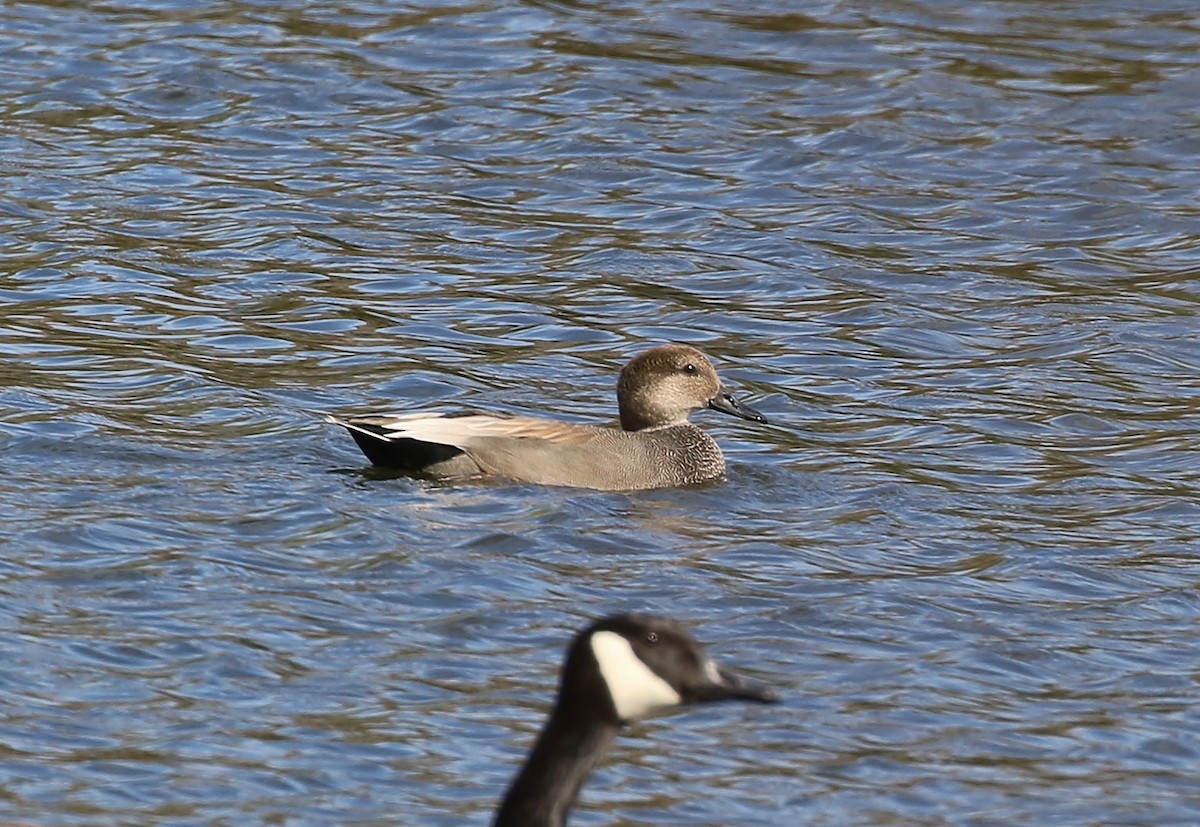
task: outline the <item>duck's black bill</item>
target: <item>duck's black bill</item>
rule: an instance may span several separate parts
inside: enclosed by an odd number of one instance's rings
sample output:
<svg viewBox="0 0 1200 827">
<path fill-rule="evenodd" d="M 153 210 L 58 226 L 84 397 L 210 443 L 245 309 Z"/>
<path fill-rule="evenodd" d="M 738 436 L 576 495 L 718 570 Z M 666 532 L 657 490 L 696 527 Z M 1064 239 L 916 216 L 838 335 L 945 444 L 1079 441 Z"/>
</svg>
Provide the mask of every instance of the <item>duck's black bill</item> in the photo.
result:
<svg viewBox="0 0 1200 827">
<path fill-rule="evenodd" d="M 738 401 L 730 394 L 723 392 L 709 400 L 708 407 L 714 410 L 748 420 L 765 424 L 769 424 L 767 418 L 761 413 L 753 408 Z"/>
<path fill-rule="evenodd" d="M 752 701 L 762 703 L 776 703 L 781 699 L 774 690 L 745 678 L 724 668 L 715 667 L 719 681 L 706 681 L 689 689 L 687 701 L 696 702 L 706 702 L 732 700 Z"/>
</svg>

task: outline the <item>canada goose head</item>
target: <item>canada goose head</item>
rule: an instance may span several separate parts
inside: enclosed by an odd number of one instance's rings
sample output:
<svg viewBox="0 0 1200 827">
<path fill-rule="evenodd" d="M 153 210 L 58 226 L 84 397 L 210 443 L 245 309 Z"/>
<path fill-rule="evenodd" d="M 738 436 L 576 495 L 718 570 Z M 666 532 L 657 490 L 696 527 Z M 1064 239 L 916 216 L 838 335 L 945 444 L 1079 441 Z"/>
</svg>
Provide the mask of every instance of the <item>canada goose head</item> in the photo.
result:
<svg viewBox="0 0 1200 827">
<path fill-rule="evenodd" d="M 571 648 L 563 672 L 560 703 L 568 703 L 574 695 L 595 700 L 615 721 L 626 723 L 638 720 L 659 710 L 682 705 L 727 700 L 772 702 L 778 699 L 773 692 L 719 666 L 708 655 L 683 624 L 672 619 L 639 614 L 624 614 L 606 618 L 593 624 L 578 635 Z"/>
<path fill-rule="evenodd" d="M 767 703 L 779 700 L 773 692 L 717 666 L 681 623 L 666 618 L 626 613 L 597 621 L 575 636 L 564 663 L 557 701 L 533 748 L 496 813 L 493 827 L 563 827 L 584 781 L 625 724 L 667 707 L 722 700 L 745 700 Z"/>
</svg>

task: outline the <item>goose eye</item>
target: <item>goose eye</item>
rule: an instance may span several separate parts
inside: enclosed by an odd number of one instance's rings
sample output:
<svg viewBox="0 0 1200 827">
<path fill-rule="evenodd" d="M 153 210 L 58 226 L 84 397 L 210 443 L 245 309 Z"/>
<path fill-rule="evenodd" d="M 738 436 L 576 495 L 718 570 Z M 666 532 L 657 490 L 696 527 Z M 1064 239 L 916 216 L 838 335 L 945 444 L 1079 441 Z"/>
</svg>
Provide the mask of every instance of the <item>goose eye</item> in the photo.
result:
<svg viewBox="0 0 1200 827">
<path fill-rule="evenodd" d="M 650 631 L 646 635 L 646 641 L 650 644 L 654 644 L 658 642 L 659 637 L 657 632 Z"/>
</svg>

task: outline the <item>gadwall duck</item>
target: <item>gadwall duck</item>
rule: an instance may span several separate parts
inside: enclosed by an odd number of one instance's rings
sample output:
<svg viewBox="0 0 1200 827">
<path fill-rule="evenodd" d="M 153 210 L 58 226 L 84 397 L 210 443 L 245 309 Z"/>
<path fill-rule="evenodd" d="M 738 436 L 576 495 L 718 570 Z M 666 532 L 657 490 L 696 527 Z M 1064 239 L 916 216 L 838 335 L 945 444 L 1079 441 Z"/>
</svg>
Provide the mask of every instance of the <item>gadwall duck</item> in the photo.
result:
<svg viewBox="0 0 1200 827">
<path fill-rule="evenodd" d="M 648 489 L 696 484 L 722 476 L 726 460 L 714 439 L 687 420 L 692 412 L 706 408 L 765 424 L 765 416 L 724 392 L 713 365 L 701 352 L 689 346 L 674 344 L 656 347 L 632 359 L 620 373 L 617 390 L 621 429 L 502 414 L 451 415 L 428 413 L 343 418 L 331 417 L 327 420 L 347 428 L 365 455 L 373 464 L 441 478 L 500 476 L 530 483 L 608 490 Z"/>
<path fill-rule="evenodd" d="M 575 636 L 563 667 L 557 701 L 523 768 L 516 777 L 495 816 L 493 827 L 562 827 L 586 777 L 614 741 L 622 726 L 659 710 L 681 705 L 728 700 L 774 703 L 779 699 L 774 692 L 717 666 L 680 622 L 665 618 L 634 614 L 613 616 L 595 623 Z"/>
</svg>

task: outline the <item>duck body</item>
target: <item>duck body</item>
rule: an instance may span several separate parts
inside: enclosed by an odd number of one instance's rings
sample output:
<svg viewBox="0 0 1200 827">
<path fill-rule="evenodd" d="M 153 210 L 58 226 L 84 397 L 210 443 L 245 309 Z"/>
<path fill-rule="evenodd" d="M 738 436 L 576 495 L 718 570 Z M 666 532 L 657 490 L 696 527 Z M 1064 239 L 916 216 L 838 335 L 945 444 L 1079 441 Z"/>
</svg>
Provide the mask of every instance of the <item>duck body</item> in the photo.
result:
<svg viewBox="0 0 1200 827">
<path fill-rule="evenodd" d="M 564 827 L 581 786 L 627 723 L 664 709 L 682 705 L 727 700 L 740 700 L 770 703 L 778 700 L 774 693 L 715 665 L 683 625 L 671 619 L 637 614 L 611 616 L 595 623 L 578 634 L 569 648 L 555 705 L 528 758 L 497 811 L 493 827 Z"/>
<path fill-rule="evenodd" d="M 635 490 L 696 484 L 720 477 L 725 471 L 725 459 L 715 440 L 687 419 L 694 410 L 709 408 L 745 419 L 766 422 L 761 414 L 725 393 L 710 362 L 698 351 L 682 344 L 657 347 L 635 358 L 623 369 L 617 386 L 622 429 L 571 423 L 543 418 L 490 414 L 448 415 L 435 412 L 328 419 L 346 428 L 372 464 L 439 478 L 498 476 L 532 483 L 609 490 Z"/>
<path fill-rule="evenodd" d="M 347 428 L 371 463 L 437 478 L 504 477 L 539 484 L 610 490 L 649 489 L 697 484 L 719 477 L 725 472 L 725 459 L 716 441 L 698 426 L 687 423 L 633 432 L 536 418 L 485 414 L 452 416 L 433 414 L 413 414 L 388 417 L 366 417 L 335 421 Z"/>
</svg>

